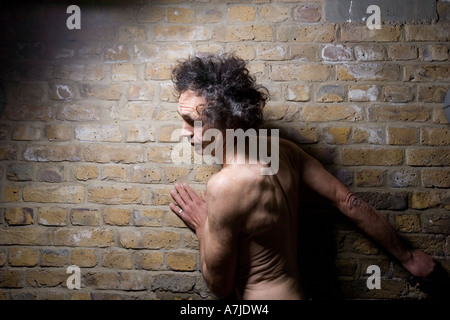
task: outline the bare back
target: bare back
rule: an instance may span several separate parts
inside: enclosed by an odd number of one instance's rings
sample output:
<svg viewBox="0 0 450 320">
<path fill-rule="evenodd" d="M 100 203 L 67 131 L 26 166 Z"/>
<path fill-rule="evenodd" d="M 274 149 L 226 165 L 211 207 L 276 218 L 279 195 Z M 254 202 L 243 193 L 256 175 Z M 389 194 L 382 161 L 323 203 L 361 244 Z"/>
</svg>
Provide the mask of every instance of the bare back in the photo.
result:
<svg viewBox="0 0 450 320">
<path fill-rule="evenodd" d="M 297 224 L 299 189 L 300 180 L 298 167 L 300 160 L 293 144 L 280 139 L 279 162 L 279 169 L 276 175 L 260 175 L 261 164 L 253 165 L 238 165 L 225 168 L 216 175 L 227 175 L 236 181 L 235 188 L 242 190 L 242 198 L 233 200 L 244 202 L 249 201 L 253 203 L 247 212 L 239 238 L 238 251 L 239 249 L 236 273 L 236 284 L 238 299 L 301 299 L 302 295 L 300 290 L 297 263 Z"/>
</svg>

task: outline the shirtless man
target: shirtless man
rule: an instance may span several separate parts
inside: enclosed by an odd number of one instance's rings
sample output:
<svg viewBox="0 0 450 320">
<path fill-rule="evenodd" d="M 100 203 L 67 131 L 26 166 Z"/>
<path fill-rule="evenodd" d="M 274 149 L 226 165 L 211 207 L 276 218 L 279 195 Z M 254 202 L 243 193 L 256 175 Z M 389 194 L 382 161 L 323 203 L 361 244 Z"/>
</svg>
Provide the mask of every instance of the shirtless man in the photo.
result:
<svg viewBox="0 0 450 320">
<path fill-rule="evenodd" d="M 297 263 L 297 218 L 299 206 L 299 194 L 301 185 L 305 185 L 332 202 L 340 211 L 351 219 L 359 228 L 396 258 L 412 274 L 419 277 L 426 277 L 435 269 L 432 257 L 418 250 L 412 249 L 395 231 L 384 216 L 353 194 L 319 163 L 291 142 L 279 139 L 279 169 L 274 175 L 262 175 L 260 169 L 268 165 L 259 162 L 250 164 L 243 161 L 249 153 L 237 154 L 231 160 L 224 155 L 222 169 L 211 177 L 200 197 L 187 183 L 177 184 L 170 194 L 176 202 L 169 206 L 198 236 L 202 274 L 210 290 L 219 298 L 225 298 L 235 292 L 238 299 L 299 299 L 306 298 L 301 286 Z M 221 130 L 257 128 L 262 121 L 262 109 L 266 98 L 262 87 L 256 85 L 245 67 L 245 62 L 232 56 L 193 57 L 174 68 L 173 77 L 175 85 L 180 94 L 178 111 L 183 119 L 182 135 L 189 137 L 192 145 L 201 145 L 196 150 L 200 152 L 209 144 L 202 140 L 202 133 L 210 127 Z M 195 129 L 194 122 L 200 120 L 203 124 L 202 130 Z"/>
</svg>

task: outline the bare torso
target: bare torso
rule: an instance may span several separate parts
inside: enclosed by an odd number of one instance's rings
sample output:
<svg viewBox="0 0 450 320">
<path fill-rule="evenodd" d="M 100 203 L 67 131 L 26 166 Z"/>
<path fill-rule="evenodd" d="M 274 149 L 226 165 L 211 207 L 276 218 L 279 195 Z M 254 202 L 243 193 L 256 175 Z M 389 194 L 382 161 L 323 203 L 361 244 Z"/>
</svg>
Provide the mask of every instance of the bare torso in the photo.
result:
<svg viewBox="0 0 450 320">
<path fill-rule="evenodd" d="M 235 285 L 238 298 L 243 299 L 299 299 L 303 298 L 300 288 L 297 264 L 297 224 L 299 189 L 300 180 L 298 167 L 299 159 L 292 147 L 285 142 L 280 141 L 280 156 L 278 173 L 274 175 L 260 175 L 261 164 L 228 166 L 216 174 L 235 180 L 235 187 L 242 191 L 242 197 L 234 200 L 244 202 L 249 201 L 253 203 L 246 213 L 245 222 L 240 234 L 238 248 L 239 252 L 237 264 Z"/>
</svg>

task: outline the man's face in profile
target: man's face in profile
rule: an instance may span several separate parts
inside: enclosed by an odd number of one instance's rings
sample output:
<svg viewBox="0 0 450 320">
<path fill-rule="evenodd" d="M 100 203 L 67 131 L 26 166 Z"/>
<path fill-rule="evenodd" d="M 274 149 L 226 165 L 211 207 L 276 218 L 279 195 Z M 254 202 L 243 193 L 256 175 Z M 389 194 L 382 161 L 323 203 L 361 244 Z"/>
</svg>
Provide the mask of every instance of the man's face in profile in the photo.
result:
<svg viewBox="0 0 450 320">
<path fill-rule="evenodd" d="M 200 95 L 191 90 L 186 90 L 180 95 L 178 107 L 178 112 L 183 119 L 183 123 L 180 135 L 188 137 L 191 145 L 195 147 L 195 153 L 201 154 L 206 146 L 211 142 L 208 141 L 203 141 L 203 126 L 193 124 L 197 121 L 200 122 L 200 110 L 206 106 L 206 100 Z"/>
</svg>

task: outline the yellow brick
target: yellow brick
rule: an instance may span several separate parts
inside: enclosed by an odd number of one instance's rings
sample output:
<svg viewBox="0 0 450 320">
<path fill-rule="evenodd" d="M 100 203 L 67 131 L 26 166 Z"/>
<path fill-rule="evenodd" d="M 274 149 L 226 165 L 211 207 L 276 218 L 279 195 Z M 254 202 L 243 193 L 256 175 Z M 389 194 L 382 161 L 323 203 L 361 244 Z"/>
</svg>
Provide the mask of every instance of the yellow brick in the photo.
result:
<svg viewBox="0 0 450 320">
<path fill-rule="evenodd" d="M 63 208 L 55 207 L 41 207 L 39 208 L 38 217 L 38 223 L 42 225 L 51 226 L 62 226 L 66 225 L 67 213 L 67 209 Z"/>
<path fill-rule="evenodd" d="M 195 166 L 194 169 L 194 179 L 197 181 L 205 183 L 210 179 L 213 174 L 217 173 L 220 169 L 219 167 L 215 166 Z"/>
<path fill-rule="evenodd" d="M 28 125 L 18 125 L 13 127 L 12 135 L 12 139 L 15 140 L 25 140 L 29 141 L 34 140 L 38 140 L 41 138 L 42 134 L 42 129 Z"/>
<path fill-rule="evenodd" d="M 330 75 L 330 66 L 325 65 L 313 64 L 282 64 L 278 65 L 272 65 L 270 75 L 270 79 L 277 81 L 288 81 L 292 80 L 313 81 L 323 81 L 327 80 Z"/>
<path fill-rule="evenodd" d="M 163 175 L 163 169 L 159 167 L 154 165 L 150 166 L 146 165 L 136 165 L 130 168 L 130 176 L 129 181 L 131 182 L 148 183 L 156 183 L 161 182 Z"/>
<path fill-rule="evenodd" d="M 360 108 L 352 105 L 348 106 L 333 105 L 329 106 L 312 105 L 308 105 L 301 108 L 300 113 L 300 119 L 307 122 L 332 121 L 357 121 L 362 120 L 362 117 Z"/>
<path fill-rule="evenodd" d="M 13 160 L 17 158 L 17 147 L 12 145 L 0 145 L 0 160 Z"/>
<path fill-rule="evenodd" d="M 431 149 L 427 148 L 423 149 L 422 148 L 418 149 L 414 149 L 406 150 L 406 164 L 412 166 L 450 166 L 450 153 L 445 149 L 433 148 Z"/>
<path fill-rule="evenodd" d="M 131 83 L 127 93 L 127 97 L 129 101 L 137 100 L 142 101 L 154 100 L 153 99 L 154 95 L 154 89 L 151 83 L 141 83 L 133 82 L 135 83 Z M 147 80 L 148 74 L 145 75 L 145 76 Z"/>
<path fill-rule="evenodd" d="M 23 270 L 14 270 L 0 269 L 0 277 L 2 280 L 2 284 L 1 282 L 2 287 L 9 288 L 20 288 L 24 286 L 25 278 L 25 274 Z"/>
<path fill-rule="evenodd" d="M 47 161 L 80 161 L 81 159 L 82 150 L 80 146 L 72 145 L 29 145 L 26 149 L 24 155 L 25 160 L 32 161 L 46 162 Z"/>
<path fill-rule="evenodd" d="M 82 141 L 92 141 L 97 142 L 95 141 L 112 142 L 120 142 L 122 139 L 122 134 L 120 128 L 118 124 L 84 124 L 75 126 L 75 139 Z"/>
<path fill-rule="evenodd" d="M 233 22 L 250 22 L 255 20 L 256 15 L 256 11 L 254 7 L 246 6 L 233 6 L 228 9 L 228 21 Z"/>
<path fill-rule="evenodd" d="M 96 266 L 98 262 L 97 257 L 95 251 L 95 249 L 75 249 L 72 253 L 72 264 L 81 267 L 92 267 Z"/>
<path fill-rule="evenodd" d="M 193 22 L 194 20 L 194 11 L 190 9 L 178 7 L 176 8 L 168 8 L 168 17 L 167 15 L 168 22 L 173 23 L 186 23 L 188 24 Z"/>
<path fill-rule="evenodd" d="M 285 99 L 291 101 L 300 101 L 305 102 L 309 100 L 309 87 L 305 85 L 302 85 L 297 84 L 293 85 L 288 85 L 286 86 L 285 95 Z"/>
<path fill-rule="evenodd" d="M 263 60 L 282 60 L 286 59 L 288 51 L 288 50 L 287 46 L 279 44 L 258 44 L 256 49 L 257 51 L 257 58 Z"/>
<path fill-rule="evenodd" d="M 351 147 L 347 148 L 347 147 L 341 150 L 342 163 L 345 165 L 363 165 L 384 166 L 388 166 L 401 165 L 403 161 L 403 154 L 402 149 L 358 149 Z"/>
<path fill-rule="evenodd" d="M 172 151 L 172 147 L 168 146 L 158 145 L 152 145 L 152 146 L 148 148 L 147 157 L 148 155 L 148 160 L 149 162 L 160 163 L 172 163 L 171 153 Z"/>
<path fill-rule="evenodd" d="M 9 254 L 9 264 L 12 266 L 25 266 L 30 267 L 35 266 L 38 264 L 39 260 L 39 253 L 37 250 L 28 248 L 11 248 Z"/>
<path fill-rule="evenodd" d="M 103 219 L 106 224 L 122 226 L 129 225 L 130 221 L 130 218 L 131 214 L 130 209 L 116 208 L 112 208 L 106 207 L 104 210 Z"/>
<path fill-rule="evenodd" d="M 162 20 L 165 16 L 166 12 L 166 8 L 162 7 L 158 7 L 154 5 L 149 5 L 151 6 L 147 6 L 141 7 L 138 13 L 138 21 L 141 22 L 157 22 Z"/>
<path fill-rule="evenodd" d="M 199 244 L 197 236 L 194 233 L 190 232 L 186 234 L 184 234 L 183 241 L 183 248 L 194 250 L 199 250 Z"/>
<path fill-rule="evenodd" d="M 179 246 L 180 238 L 180 234 L 175 232 L 167 231 L 158 232 L 154 231 L 125 231 L 120 234 L 119 242 L 124 248 L 135 249 L 167 249 L 176 248 Z"/>
<path fill-rule="evenodd" d="M 127 177 L 127 168 L 121 165 L 114 165 L 110 166 L 103 167 L 102 180 L 123 181 L 126 181 Z"/>
<path fill-rule="evenodd" d="M 290 15 L 290 11 L 289 8 L 280 6 L 264 6 L 261 10 L 261 16 L 265 21 L 270 22 L 282 22 L 288 20 Z"/>
<path fill-rule="evenodd" d="M 421 232 L 422 227 L 421 229 L 420 217 L 417 215 L 413 215 L 399 214 L 394 216 L 395 217 L 395 221 L 400 232 Z"/>
<path fill-rule="evenodd" d="M 189 168 L 181 167 L 167 167 L 164 169 L 165 173 L 166 181 L 169 183 L 174 183 L 172 182 L 187 180 L 189 174 L 191 170 Z"/>
<path fill-rule="evenodd" d="M 310 25 L 293 25 L 285 24 L 277 27 L 277 37 L 278 41 L 296 42 L 325 43 L 332 43 L 335 39 L 335 28 L 333 24 L 318 25 L 314 24 Z"/>
<path fill-rule="evenodd" d="M 425 187 L 429 187 L 450 188 L 450 170 L 446 169 L 438 169 L 434 170 L 422 170 L 421 173 L 422 181 L 422 185 Z"/>
<path fill-rule="evenodd" d="M 121 26 L 119 29 L 119 41 L 123 42 L 134 41 L 145 41 L 146 38 L 145 33 L 145 28 L 137 26 Z"/>
<path fill-rule="evenodd" d="M 112 74 L 111 76 L 112 80 L 123 81 L 133 81 L 137 80 L 137 72 L 136 67 L 132 64 L 117 64 L 112 66 Z"/>
<path fill-rule="evenodd" d="M 377 106 L 369 107 L 368 111 L 368 117 L 370 121 L 417 121 L 421 122 L 426 121 L 430 119 L 430 114 L 428 110 L 422 107 L 418 106 L 411 106 Z"/>
<path fill-rule="evenodd" d="M 110 47 L 105 49 L 104 53 L 105 61 L 108 62 L 124 62 L 129 60 L 128 47 L 124 45 L 115 45 L 117 46 Z"/>
<path fill-rule="evenodd" d="M 52 267 L 59 266 L 66 266 L 69 262 L 69 257 L 70 251 L 67 249 L 56 249 L 50 248 L 52 249 L 43 248 L 45 249 L 41 249 L 41 258 L 42 256 L 41 266 L 54 266 Z"/>
<path fill-rule="evenodd" d="M 184 252 L 169 252 L 166 257 L 167 259 L 167 263 L 170 268 L 174 270 L 181 271 L 190 271 L 194 270 L 196 263 L 196 257 L 194 253 Z"/>
<path fill-rule="evenodd" d="M 25 186 L 23 190 L 23 200 L 27 202 L 54 203 L 81 203 L 84 199 L 84 187 L 75 185 L 71 186 L 64 185 L 60 186 L 53 186 L 35 185 L 33 186 Z"/>
<path fill-rule="evenodd" d="M 113 231 L 107 229 L 91 228 L 83 228 L 77 227 L 79 228 L 68 229 L 70 228 L 62 228 L 54 231 L 54 244 L 58 246 L 82 246 L 103 247 L 107 247 L 113 245 L 114 241 L 114 235 Z"/>
<path fill-rule="evenodd" d="M 167 214 L 166 223 L 165 225 L 168 227 L 187 228 L 187 227 L 180 217 L 176 214 L 171 211 L 170 210 Z"/>
<path fill-rule="evenodd" d="M 150 199 L 150 204 L 155 205 L 168 205 L 169 203 L 174 201 L 171 196 L 170 193 L 171 188 L 154 188 L 151 190 Z"/>
<path fill-rule="evenodd" d="M 385 41 L 394 42 L 400 39 L 402 32 L 402 28 L 399 26 L 389 26 L 383 25 L 381 30 L 370 30 L 365 26 L 353 24 L 344 24 L 341 29 L 341 40 L 346 42 L 349 41 L 366 41 L 387 42 Z"/>
<path fill-rule="evenodd" d="M 421 128 L 421 141 L 422 145 L 437 146 L 449 146 L 450 144 L 450 130 L 447 128 Z"/>
<path fill-rule="evenodd" d="M 69 275 L 66 272 L 66 270 L 62 270 L 58 268 L 50 268 L 47 270 L 32 270 L 28 272 L 27 277 L 27 282 L 30 286 L 35 287 L 54 287 L 60 285 L 66 286 L 66 282 Z"/>
<path fill-rule="evenodd" d="M 401 73 L 398 65 L 389 64 L 373 63 L 362 63 L 358 64 L 351 64 L 337 65 L 336 76 L 338 80 L 360 80 L 383 81 L 395 81 L 399 80 L 399 76 Z"/>
<path fill-rule="evenodd" d="M 255 57 L 254 46 L 249 46 L 248 44 L 242 43 L 227 43 L 226 46 L 226 51 L 228 52 L 232 52 L 241 58 L 245 60 L 254 60 Z"/>
<path fill-rule="evenodd" d="M 146 65 L 145 74 L 145 79 L 148 80 L 170 80 L 171 78 L 171 72 L 173 68 L 173 64 L 167 63 L 150 63 Z"/>
<path fill-rule="evenodd" d="M 73 170 L 75 178 L 78 180 L 86 181 L 89 180 L 98 178 L 98 168 L 95 166 L 90 165 L 86 165 L 86 166 L 75 167 Z"/>
<path fill-rule="evenodd" d="M 123 204 L 142 203 L 144 197 L 144 193 L 142 189 L 135 187 L 119 187 L 99 186 L 97 187 L 93 186 L 88 188 L 88 202 L 94 203 L 107 204 Z"/>
<path fill-rule="evenodd" d="M 158 251 L 139 251 L 134 254 L 136 268 L 140 269 L 153 270 L 160 270 L 163 264 L 163 256 L 162 252 Z"/>
<path fill-rule="evenodd" d="M 91 226 L 98 226 L 100 222 L 100 215 L 97 209 L 83 209 L 73 208 L 71 214 L 71 219 L 72 225 Z"/>
<path fill-rule="evenodd" d="M 333 144 L 347 144 L 351 130 L 351 128 L 347 127 L 341 127 L 337 128 L 325 128 L 324 131 L 325 139 L 328 143 Z"/>
<path fill-rule="evenodd" d="M 360 187 L 378 187 L 382 186 L 383 182 L 383 172 L 379 170 L 371 170 L 367 169 L 357 172 L 355 172 L 355 175 L 356 185 Z"/>
<path fill-rule="evenodd" d="M 159 132 L 159 141 L 162 142 L 173 142 L 172 137 L 173 136 L 175 136 L 176 132 L 175 133 L 173 132 L 180 129 L 180 125 L 168 125 L 160 127 Z"/>
<path fill-rule="evenodd" d="M 450 208 L 450 206 L 443 200 L 449 197 L 449 194 L 444 192 L 414 192 L 411 198 L 411 208 L 421 210 L 429 208 L 444 207 L 448 209 Z"/>
<path fill-rule="evenodd" d="M 19 200 L 20 196 L 19 191 L 19 187 L 13 186 L 3 186 L 2 188 L 1 186 L 1 191 L 0 198 L 1 202 L 16 202 Z"/>
<path fill-rule="evenodd" d="M 393 145 L 411 145 L 417 143 L 417 133 L 415 128 L 388 128 L 387 131 L 387 143 Z"/>
<path fill-rule="evenodd" d="M 6 222 L 10 225 L 26 225 L 33 224 L 34 222 L 34 218 L 33 209 L 31 208 L 21 207 L 23 208 L 10 208 L 6 210 L 5 217 Z"/>
<path fill-rule="evenodd" d="M 80 91 L 82 98 L 86 99 L 93 98 L 91 99 L 108 100 L 119 100 L 122 95 L 123 89 L 121 83 L 106 84 L 102 84 L 94 83 L 92 84 L 84 84 L 80 85 Z M 122 62 L 121 60 L 117 62 Z"/>
<path fill-rule="evenodd" d="M 164 211 L 160 209 L 137 209 L 133 211 L 133 224 L 136 226 L 159 227 L 163 226 L 163 219 L 165 215 L 165 211 Z"/>
<path fill-rule="evenodd" d="M 104 267 L 120 269 L 131 269 L 132 267 L 131 256 L 131 252 L 124 250 L 116 249 L 112 251 L 108 251 L 103 254 L 103 265 Z"/>
<path fill-rule="evenodd" d="M 228 25 L 224 28 L 217 30 L 216 34 L 219 38 L 224 39 L 228 42 L 243 41 L 272 41 L 273 39 L 272 27 L 269 25 Z"/>
<path fill-rule="evenodd" d="M 67 141 L 72 139 L 73 137 L 73 130 L 72 126 L 71 126 L 66 123 L 65 124 L 59 125 L 50 125 L 46 126 L 45 133 L 46 138 L 47 138 L 52 141 Z"/>
<path fill-rule="evenodd" d="M 85 151 L 85 157 L 86 161 L 91 162 L 97 162 L 102 163 L 115 162 L 130 163 L 143 162 L 144 158 L 143 148 L 140 146 L 106 145 L 88 145 Z"/>
<path fill-rule="evenodd" d="M 208 40 L 211 36 L 208 31 L 208 29 L 203 26 L 158 26 L 160 25 L 154 27 L 152 35 L 156 41 L 195 41 Z"/>
</svg>

